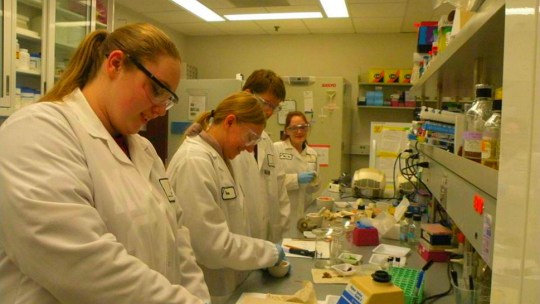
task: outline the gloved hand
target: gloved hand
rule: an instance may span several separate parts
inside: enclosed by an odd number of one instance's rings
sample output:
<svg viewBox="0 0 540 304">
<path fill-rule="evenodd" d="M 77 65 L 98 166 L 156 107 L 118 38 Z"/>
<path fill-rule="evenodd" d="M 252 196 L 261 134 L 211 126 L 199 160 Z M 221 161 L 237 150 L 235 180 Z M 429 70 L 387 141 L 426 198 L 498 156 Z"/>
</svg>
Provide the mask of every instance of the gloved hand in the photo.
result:
<svg viewBox="0 0 540 304">
<path fill-rule="evenodd" d="M 275 245 L 277 250 L 278 250 L 279 256 L 278 255 L 278 260 L 274 266 L 276 266 L 280 264 L 283 261 L 287 260 L 283 247 L 279 244 L 276 243 Z"/>
<path fill-rule="evenodd" d="M 312 181 L 315 177 L 315 172 L 303 172 L 298 174 L 298 183 L 301 184 L 306 184 Z"/>
</svg>

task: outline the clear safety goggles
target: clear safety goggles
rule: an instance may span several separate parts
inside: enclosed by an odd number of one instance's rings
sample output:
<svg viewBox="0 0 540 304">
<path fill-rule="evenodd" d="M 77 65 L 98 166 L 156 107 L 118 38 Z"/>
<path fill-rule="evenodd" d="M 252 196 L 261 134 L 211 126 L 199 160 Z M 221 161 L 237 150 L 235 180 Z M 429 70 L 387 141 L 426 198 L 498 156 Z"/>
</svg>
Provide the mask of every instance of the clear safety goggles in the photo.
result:
<svg viewBox="0 0 540 304">
<path fill-rule="evenodd" d="M 308 124 L 301 124 L 287 127 L 287 131 L 293 132 L 297 132 L 302 131 L 300 132 L 305 132 L 309 131 L 310 127 L 310 126 L 309 122 Z"/>
<path fill-rule="evenodd" d="M 245 133 L 244 138 L 244 143 L 246 147 L 249 147 L 254 146 L 260 142 L 261 138 L 258 134 L 249 128 L 247 128 L 248 132 Z"/>
<path fill-rule="evenodd" d="M 132 61 L 135 66 L 149 78 L 152 80 L 152 95 L 150 99 L 153 104 L 157 106 L 165 106 L 166 110 L 168 110 L 173 106 L 179 102 L 178 96 L 173 92 L 137 60 L 133 57 L 126 53 L 126 56 Z"/>
<path fill-rule="evenodd" d="M 253 95 L 260 101 L 264 108 L 265 106 L 273 111 L 274 111 L 277 109 L 278 111 L 281 110 L 281 106 L 280 105 L 276 105 L 266 100 L 260 96 L 256 94 Z"/>
</svg>

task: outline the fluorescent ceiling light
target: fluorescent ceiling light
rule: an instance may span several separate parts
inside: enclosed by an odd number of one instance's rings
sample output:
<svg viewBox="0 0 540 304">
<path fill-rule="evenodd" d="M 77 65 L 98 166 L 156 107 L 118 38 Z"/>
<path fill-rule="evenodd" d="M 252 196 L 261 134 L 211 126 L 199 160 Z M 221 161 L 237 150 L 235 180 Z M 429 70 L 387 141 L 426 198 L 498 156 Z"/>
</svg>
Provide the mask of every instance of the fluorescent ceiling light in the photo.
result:
<svg viewBox="0 0 540 304">
<path fill-rule="evenodd" d="M 275 13 L 253 14 L 242 14 L 228 15 L 224 15 L 225 18 L 232 21 L 255 20 L 267 20 L 290 19 L 304 19 L 319 18 L 323 18 L 323 15 L 319 12 L 296 12 L 292 13 Z"/>
<path fill-rule="evenodd" d="M 349 16 L 345 0 L 320 0 L 320 2 L 323 7 L 328 18 L 344 18 L 349 17 Z"/>
<path fill-rule="evenodd" d="M 223 18 L 196 0 L 171 0 L 181 6 L 187 10 L 208 22 L 225 21 Z"/>
</svg>

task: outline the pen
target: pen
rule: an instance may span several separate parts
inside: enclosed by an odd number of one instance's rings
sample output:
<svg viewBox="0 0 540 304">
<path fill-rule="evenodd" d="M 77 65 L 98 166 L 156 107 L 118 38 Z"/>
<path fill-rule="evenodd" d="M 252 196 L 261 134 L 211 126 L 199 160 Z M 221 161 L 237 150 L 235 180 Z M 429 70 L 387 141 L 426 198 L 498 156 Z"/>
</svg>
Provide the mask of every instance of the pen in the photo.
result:
<svg viewBox="0 0 540 304">
<path fill-rule="evenodd" d="M 424 277 L 425 271 L 426 271 L 430 268 L 434 261 L 433 260 L 429 260 L 422 268 L 423 269 L 419 272 L 415 288 L 415 292 L 414 293 L 416 300 L 418 300 L 418 296 Z"/>
</svg>

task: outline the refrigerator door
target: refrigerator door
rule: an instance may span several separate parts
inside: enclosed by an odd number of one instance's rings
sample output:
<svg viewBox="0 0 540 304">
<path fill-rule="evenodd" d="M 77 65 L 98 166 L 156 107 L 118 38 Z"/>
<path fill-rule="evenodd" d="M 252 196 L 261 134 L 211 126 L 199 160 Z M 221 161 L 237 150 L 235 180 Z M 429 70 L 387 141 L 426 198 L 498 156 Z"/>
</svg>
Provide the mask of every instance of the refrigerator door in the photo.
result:
<svg viewBox="0 0 540 304">
<path fill-rule="evenodd" d="M 284 128 L 285 118 L 289 110 L 295 109 L 304 113 L 312 125 L 308 139 L 308 144 L 316 149 L 319 154 L 319 160 L 324 162 L 319 169 L 321 181 L 321 190 L 326 189 L 331 180 L 339 178 L 341 174 L 350 170 L 349 149 L 352 113 L 351 94 L 351 84 L 341 77 L 321 77 L 317 76 L 305 77 L 283 77 L 286 84 L 286 100 L 282 105 L 282 110 L 275 113 L 267 122 L 267 130 L 274 142 L 280 140 L 280 135 Z"/>
<path fill-rule="evenodd" d="M 200 113 L 214 109 L 224 98 L 236 92 L 241 91 L 243 81 L 234 79 L 185 79 L 180 81 L 180 85 L 176 92 L 180 99 L 179 103 L 170 109 L 168 113 L 169 126 L 168 137 L 168 163 L 182 142 L 184 130 L 195 120 Z"/>
</svg>

